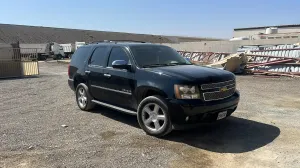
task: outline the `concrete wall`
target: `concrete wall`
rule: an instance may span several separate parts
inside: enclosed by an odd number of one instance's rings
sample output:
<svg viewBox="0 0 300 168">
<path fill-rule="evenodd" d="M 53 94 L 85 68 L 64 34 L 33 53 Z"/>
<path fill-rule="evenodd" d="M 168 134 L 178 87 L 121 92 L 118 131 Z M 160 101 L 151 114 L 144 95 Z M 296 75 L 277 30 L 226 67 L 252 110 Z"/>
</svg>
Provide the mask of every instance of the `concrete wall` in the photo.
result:
<svg viewBox="0 0 300 168">
<path fill-rule="evenodd" d="M 218 52 L 235 53 L 240 46 L 253 45 L 261 45 L 282 44 L 293 44 L 298 43 L 300 42 L 300 38 L 294 38 L 290 39 L 280 39 L 256 40 L 252 40 L 232 41 L 213 41 L 193 42 L 185 42 L 177 44 L 164 43 L 163 45 L 166 45 L 171 47 L 177 50 L 188 51 L 210 52 Z"/>
<path fill-rule="evenodd" d="M 265 33 L 266 31 L 266 29 L 264 28 L 260 29 L 256 29 L 244 30 L 237 30 L 233 32 L 233 37 L 240 37 L 244 36 L 248 37 L 252 35 L 254 35 L 260 33 Z M 285 33 L 300 32 L 300 26 L 298 27 L 290 27 L 282 28 L 278 28 L 278 33 Z"/>
</svg>

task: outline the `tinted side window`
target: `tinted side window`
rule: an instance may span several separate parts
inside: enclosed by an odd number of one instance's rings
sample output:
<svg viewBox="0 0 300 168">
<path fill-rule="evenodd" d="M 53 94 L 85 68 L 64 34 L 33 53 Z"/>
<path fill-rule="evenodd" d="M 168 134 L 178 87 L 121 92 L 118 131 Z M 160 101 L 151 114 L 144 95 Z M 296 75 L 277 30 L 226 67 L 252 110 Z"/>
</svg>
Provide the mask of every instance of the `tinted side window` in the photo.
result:
<svg viewBox="0 0 300 168">
<path fill-rule="evenodd" d="M 90 65 L 101 66 L 105 66 L 107 62 L 106 61 L 108 55 L 109 49 L 110 48 L 106 46 L 102 46 L 97 48 L 96 49 L 93 54 L 91 58 L 89 63 Z"/>
<path fill-rule="evenodd" d="M 72 54 L 71 64 L 76 65 L 80 65 L 84 63 L 89 55 L 88 55 L 90 52 L 90 48 L 88 47 L 80 47 L 80 49 L 79 47 L 73 55 Z"/>
<path fill-rule="evenodd" d="M 128 55 L 127 54 L 124 49 L 123 49 L 120 47 L 114 47 L 112 50 L 109 58 L 108 67 L 112 67 L 112 62 L 116 60 L 124 60 L 128 62 L 130 64 Z"/>
</svg>

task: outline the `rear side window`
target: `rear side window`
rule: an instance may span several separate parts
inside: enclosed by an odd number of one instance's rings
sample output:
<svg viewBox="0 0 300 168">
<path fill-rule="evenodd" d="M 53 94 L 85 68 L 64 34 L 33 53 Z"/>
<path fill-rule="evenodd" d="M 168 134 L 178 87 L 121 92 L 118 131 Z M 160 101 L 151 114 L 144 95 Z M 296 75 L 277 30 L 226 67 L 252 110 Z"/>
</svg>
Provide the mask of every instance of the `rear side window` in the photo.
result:
<svg viewBox="0 0 300 168">
<path fill-rule="evenodd" d="M 90 47 L 82 47 L 78 48 L 74 54 L 72 56 L 71 63 L 74 65 L 80 65 L 84 63 L 87 59 L 88 56 L 90 52 Z"/>
<path fill-rule="evenodd" d="M 119 47 L 114 47 L 112 50 L 109 58 L 108 67 L 112 67 L 112 62 L 116 60 L 124 60 L 128 62 L 129 65 L 130 63 L 129 58 L 127 54 L 123 48 Z"/>
<path fill-rule="evenodd" d="M 105 46 L 101 46 L 101 47 L 96 48 L 90 60 L 89 64 L 93 66 L 102 66 L 102 67 L 106 65 L 107 61 L 106 62 L 109 51 L 109 47 Z"/>
</svg>

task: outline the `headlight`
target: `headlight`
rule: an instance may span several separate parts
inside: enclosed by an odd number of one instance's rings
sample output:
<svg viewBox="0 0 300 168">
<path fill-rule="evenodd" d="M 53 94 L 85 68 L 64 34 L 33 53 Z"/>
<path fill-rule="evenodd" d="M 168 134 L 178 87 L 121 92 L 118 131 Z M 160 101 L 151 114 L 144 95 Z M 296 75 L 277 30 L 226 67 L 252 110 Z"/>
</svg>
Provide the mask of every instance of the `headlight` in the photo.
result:
<svg viewBox="0 0 300 168">
<path fill-rule="evenodd" d="M 176 98 L 179 99 L 200 99 L 200 95 L 199 90 L 197 86 L 183 85 L 176 85 L 174 86 L 175 94 Z"/>
</svg>

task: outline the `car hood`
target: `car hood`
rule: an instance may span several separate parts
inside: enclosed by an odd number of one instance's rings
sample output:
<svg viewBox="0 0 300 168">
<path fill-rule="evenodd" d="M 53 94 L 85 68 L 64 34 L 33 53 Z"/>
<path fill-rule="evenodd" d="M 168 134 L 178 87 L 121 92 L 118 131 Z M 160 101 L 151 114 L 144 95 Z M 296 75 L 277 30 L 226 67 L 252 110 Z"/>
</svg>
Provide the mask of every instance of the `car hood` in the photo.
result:
<svg viewBox="0 0 300 168">
<path fill-rule="evenodd" d="M 183 80 L 193 81 L 197 82 L 201 81 L 201 83 L 219 82 L 231 80 L 235 78 L 235 75 L 231 72 L 219 69 L 201 66 L 189 65 L 182 65 L 178 66 L 171 66 L 161 67 L 151 68 L 151 71 L 157 73 L 179 78 Z"/>
</svg>

